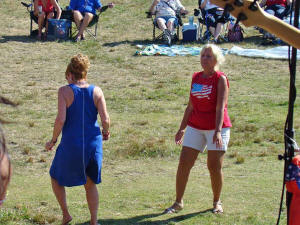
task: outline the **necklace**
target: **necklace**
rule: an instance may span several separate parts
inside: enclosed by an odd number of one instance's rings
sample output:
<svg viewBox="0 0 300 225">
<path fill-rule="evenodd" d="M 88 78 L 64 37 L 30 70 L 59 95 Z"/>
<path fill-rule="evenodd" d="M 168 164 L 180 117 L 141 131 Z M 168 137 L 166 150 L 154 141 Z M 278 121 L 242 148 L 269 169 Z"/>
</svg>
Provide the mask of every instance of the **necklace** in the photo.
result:
<svg viewBox="0 0 300 225">
<path fill-rule="evenodd" d="M 76 85 L 80 85 L 78 86 L 83 85 L 87 84 L 87 81 L 75 81 L 74 84 Z"/>
</svg>

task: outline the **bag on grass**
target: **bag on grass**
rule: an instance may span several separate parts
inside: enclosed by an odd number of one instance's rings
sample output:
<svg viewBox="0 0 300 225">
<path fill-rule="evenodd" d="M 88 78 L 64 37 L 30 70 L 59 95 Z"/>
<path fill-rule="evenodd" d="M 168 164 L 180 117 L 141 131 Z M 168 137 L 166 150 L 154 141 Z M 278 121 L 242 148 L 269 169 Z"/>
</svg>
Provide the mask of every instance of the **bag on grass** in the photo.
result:
<svg viewBox="0 0 300 225">
<path fill-rule="evenodd" d="M 57 40 L 55 39 L 66 40 L 70 38 L 71 25 L 71 21 L 70 20 L 62 19 L 59 20 L 55 19 L 48 19 L 48 31 L 47 38 L 50 39 Z"/>
<path fill-rule="evenodd" d="M 243 33 L 244 32 L 242 27 L 241 27 L 238 23 L 235 27 L 234 24 L 230 23 L 229 25 L 228 32 L 228 41 L 233 42 L 238 42 L 243 41 L 244 38 Z"/>
</svg>

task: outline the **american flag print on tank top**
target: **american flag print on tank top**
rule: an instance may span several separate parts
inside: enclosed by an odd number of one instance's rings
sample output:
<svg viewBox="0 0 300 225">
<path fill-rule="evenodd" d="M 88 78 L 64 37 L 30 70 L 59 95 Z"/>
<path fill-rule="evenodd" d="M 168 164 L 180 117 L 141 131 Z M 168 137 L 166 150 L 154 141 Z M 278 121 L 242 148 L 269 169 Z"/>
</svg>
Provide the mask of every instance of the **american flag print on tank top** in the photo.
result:
<svg viewBox="0 0 300 225">
<path fill-rule="evenodd" d="M 200 98 L 198 99 L 205 98 L 209 99 L 209 95 L 211 94 L 212 89 L 212 85 L 205 85 L 194 83 L 192 86 L 191 94 L 195 97 Z"/>
</svg>

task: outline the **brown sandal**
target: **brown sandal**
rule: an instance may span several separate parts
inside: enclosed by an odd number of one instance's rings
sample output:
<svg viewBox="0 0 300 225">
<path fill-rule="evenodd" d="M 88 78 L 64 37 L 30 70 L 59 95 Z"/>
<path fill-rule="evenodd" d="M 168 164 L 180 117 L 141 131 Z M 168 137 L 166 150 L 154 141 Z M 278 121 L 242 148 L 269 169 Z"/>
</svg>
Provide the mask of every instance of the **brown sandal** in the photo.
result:
<svg viewBox="0 0 300 225">
<path fill-rule="evenodd" d="M 177 202 L 173 202 L 175 203 L 170 207 L 166 209 L 165 208 L 164 214 L 169 214 L 176 213 L 183 209 L 183 202 L 181 203 Z"/>
</svg>

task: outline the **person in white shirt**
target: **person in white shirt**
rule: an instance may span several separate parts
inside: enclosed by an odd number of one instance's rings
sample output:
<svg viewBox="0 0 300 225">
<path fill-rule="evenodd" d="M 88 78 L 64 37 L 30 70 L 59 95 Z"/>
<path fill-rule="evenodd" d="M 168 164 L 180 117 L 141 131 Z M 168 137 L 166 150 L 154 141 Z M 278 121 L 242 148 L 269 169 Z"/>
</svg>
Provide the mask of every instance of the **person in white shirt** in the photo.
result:
<svg viewBox="0 0 300 225">
<path fill-rule="evenodd" d="M 153 0 L 153 1 L 149 9 L 149 12 L 153 15 L 155 15 L 155 19 L 154 22 L 164 33 L 164 39 L 167 43 L 167 44 L 171 45 L 172 37 L 174 37 L 174 28 L 179 25 L 178 24 L 178 20 L 176 16 L 176 13 L 184 14 L 188 14 L 188 12 L 184 7 L 179 0 Z"/>
</svg>

